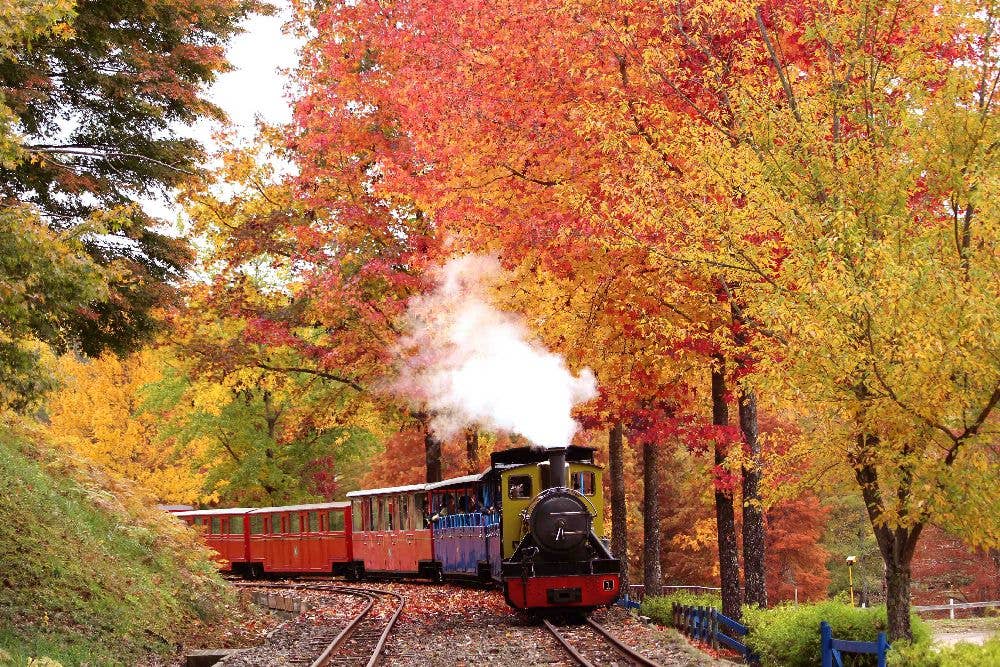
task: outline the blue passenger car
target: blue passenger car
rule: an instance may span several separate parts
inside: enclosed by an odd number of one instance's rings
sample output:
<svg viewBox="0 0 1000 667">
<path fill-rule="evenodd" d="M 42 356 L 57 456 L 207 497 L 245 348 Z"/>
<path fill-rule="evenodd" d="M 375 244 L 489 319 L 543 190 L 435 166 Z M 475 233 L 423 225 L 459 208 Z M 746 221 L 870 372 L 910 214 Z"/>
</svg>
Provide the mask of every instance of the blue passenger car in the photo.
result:
<svg viewBox="0 0 1000 667">
<path fill-rule="evenodd" d="M 434 554 L 434 559 L 440 564 L 442 574 L 447 578 L 474 578 L 485 581 L 494 578 L 499 578 L 500 566 L 499 508 L 495 505 L 488 480 L 490 475 L 486 473 L 450 479 L 427 485 L 431 505 Z"/>
</svg>

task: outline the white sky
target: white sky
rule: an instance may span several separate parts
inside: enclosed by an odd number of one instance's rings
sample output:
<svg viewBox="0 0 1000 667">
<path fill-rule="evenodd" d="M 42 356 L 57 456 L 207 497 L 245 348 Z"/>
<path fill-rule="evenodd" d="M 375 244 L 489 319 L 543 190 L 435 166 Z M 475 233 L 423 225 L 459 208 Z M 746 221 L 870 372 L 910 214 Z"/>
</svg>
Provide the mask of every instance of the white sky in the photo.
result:
<svg viewBox="0 0 1000 667">
<path fill-rule="evenodd" d="M 232 39 L 227 52 L 233 70 L 218 77 L 206 96 L 228 114 L 238 138 L 246 141 L 253 137 L 257 118 L 269 123 L 286 123 L 292 118 L 286 95 L 289 78 L 285 72 L 297 64 L 300 39 L 283 33 L 283 25 L 292 16 L 288 1 L 271 0 L 280 9 L 274 16 L 253 16 L 244 23 L 245 32 Z M 202 122 L 182 132 L 201 141 L 210 152 L 217 146 L 212 137 L 222 127 L 217 123 Z M 143 208 L 152 214 L 174 222 L 180 212 L 174 203 L 161 200 L 143 202 Z"/>
</svg>

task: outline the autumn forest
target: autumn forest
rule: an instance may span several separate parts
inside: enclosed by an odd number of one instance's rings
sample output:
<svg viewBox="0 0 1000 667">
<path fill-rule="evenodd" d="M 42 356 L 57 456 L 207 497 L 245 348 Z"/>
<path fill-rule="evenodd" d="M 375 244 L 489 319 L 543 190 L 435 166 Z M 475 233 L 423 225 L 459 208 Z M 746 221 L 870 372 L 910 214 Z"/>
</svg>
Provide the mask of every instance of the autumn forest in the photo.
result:
<svg viewBox="0 0 1000 667">
<path fill-rule="evenodd" d="M 28 0 L 3 3 L 0 27 L 0 406 L 7 438 L 27 438 L 116 480 L 149 503 L 236 508 L 341 499 L 351 490 L 432 481 L 483 471 L 491 452 L 513 446 L 575 443 L 595 448 L 605 474 L 611 547 L 631 584 L 717 586 L 723 612 L 851 595 L 851 603 L 886 604 L 889 639 L 911 639 L 911 602 L 998 599 L 1000 571 L 1000 234 L 997 106 L 1000 70 L 999 7 L 979 0 L 908 1 L 415 0 L 293 3 L 286 29 L 302 41 L 288 96 L 292 121 L 259 124 L 251 141 L 221 132 L 208 148 L 179 130 L 203 119 L 226 120 L 204 90 L 228 65 L 225 47 L 247 17 L 275 9 L 257 0 Z M 158 218 L 142 206 L 158 196 L 177 208 L 177 220 Z M 858 557 L 849 587 L 844 557 Z"/>
</svg>

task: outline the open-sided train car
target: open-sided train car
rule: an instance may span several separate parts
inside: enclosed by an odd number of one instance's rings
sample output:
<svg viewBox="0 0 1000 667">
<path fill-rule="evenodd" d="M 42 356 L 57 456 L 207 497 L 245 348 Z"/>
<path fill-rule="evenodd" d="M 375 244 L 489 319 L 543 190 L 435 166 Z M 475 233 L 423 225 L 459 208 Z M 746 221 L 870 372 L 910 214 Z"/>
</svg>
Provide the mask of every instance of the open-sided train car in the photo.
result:
<svg viewBox="0 0 1000 667">
<path fill-rule="evenodd" d="M 354 573 L 352 517 L 350 502 L 330 502 L 254 509 L 248 513 L 248 527 L 249 531 L 247 560 L 253 576 L 268 573 L 325 573 L 350 575 Z"/>
</svg>

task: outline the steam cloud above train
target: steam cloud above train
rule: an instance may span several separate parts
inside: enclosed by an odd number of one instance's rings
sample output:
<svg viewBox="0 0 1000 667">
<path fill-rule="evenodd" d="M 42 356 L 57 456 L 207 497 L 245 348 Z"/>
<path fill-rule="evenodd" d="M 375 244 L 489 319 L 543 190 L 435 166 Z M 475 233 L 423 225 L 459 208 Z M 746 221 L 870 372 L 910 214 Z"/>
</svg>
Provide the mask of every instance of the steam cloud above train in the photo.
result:
<svg viewBox="0 0 1000 667">
<path fill-rule="evenodd" d="M 501 312 L 492 303 L 503 275 L 499 262 L 495 258 L 471 255 L 454 258 L 438 271 L 435 290 L 410 300 L 407 316 L 410 332 L 399 347 L 399 375 L 391 384 L 391 390 L 434 414 L 430 427 L 444 440 L 471 425 L 520 434 L 539 447 L 568 447 L 579 427 L 571 415 L 573 407 L 598 395 L 594 374 L 586 368 L 574 376 L 564 359 L 535 342 L 522 322 L 509 313 Z"/>
</svg>

